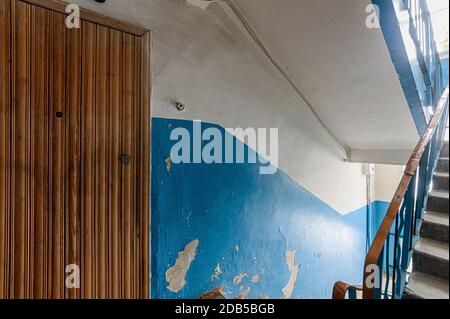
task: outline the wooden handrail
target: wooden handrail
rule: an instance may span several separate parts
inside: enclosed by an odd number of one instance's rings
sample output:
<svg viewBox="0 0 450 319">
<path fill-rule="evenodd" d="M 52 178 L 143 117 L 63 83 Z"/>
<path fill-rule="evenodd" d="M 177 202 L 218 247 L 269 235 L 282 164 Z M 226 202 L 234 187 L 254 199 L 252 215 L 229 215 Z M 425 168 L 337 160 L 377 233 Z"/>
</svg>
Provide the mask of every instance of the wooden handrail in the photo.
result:
<svg viewBox="0 0 450 319">
<path fill-rule="evenodd" d="M 444 92 L 435 112 L 425 132 L 417 145 L 406 166 L 404 174 L 391 202 L 386 215 L 375 238 L 370 248 L 365 261 L 364 270 L 363 295 L 363 299 L 372 299 L 374 296 L 374 288 L 370 288 L 365 285 L 367 276 L 371 274 L 365 271 L 371 265 L 376 265 L 382 252 L 385 241 L 389 235 L 390 230 L 399 211 L 409 185 L 419 165 L 420 161 L 427 146 L 430 142 L 447 105 L 449 96 L 449 88 L 447 87 Z"/>
<path fill-rule="evenodd" d="M 423 155 L 427 147 L 431 141 L 445 111 L 449 100 L 449 89 L 447 86 L 442 95 L 435 112 L 424 133 L 414 150 L 407 164 L 399 185 L 394 195 L 384 219 L 373 241 L 365 260 L 364 269 L 364 276 L 362 288 L 363 292 L 363 299 L 373 299 L 375 294 L 375 287 L 369 287 L 366 285 L 368 277 L 374 274 L 368 269 L 373 270 L 372 265 L 377 265 L 383 250 L 384 244 L 390 233 L 391 228 L 399 212 L 409 186 L 420 164 Z M 341 281 L 336 283 L 333 289 L 333 299 L 345 299 L 346 294 L 349 289 L 354 289 L 356 287 Z"/>
<path fill-rule="evenodd" d="M 347 292 L 350 290 L 362 291 L 364 289 L 360 286 L 357 286 L 351 285 L 342 281 L 340 281 L 336 283 L 333 288 L 333 299 L 346 299 Z"/>
</svg>

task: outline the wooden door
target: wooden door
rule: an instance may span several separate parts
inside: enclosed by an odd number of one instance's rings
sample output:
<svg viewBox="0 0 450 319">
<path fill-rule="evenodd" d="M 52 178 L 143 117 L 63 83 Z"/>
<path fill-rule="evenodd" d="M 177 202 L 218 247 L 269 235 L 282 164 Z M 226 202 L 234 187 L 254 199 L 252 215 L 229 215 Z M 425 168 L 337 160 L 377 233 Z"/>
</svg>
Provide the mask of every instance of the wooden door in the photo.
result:
<svg viewBox="0 0 450 319">
<path fill-rule="evenodd" d="M 65 4 L 52 1 L 0 0 L 0 298 L 147 298 L 149 294 L 149 159 L 150 148 L 149 87 L 149 33 L 144 30 L 85 11 L 81 12 L 81 28 L 66 28 Z M 80 288 L 68 288 L 65 281 L 77 266 L 80 271 Z"/>
</svg>

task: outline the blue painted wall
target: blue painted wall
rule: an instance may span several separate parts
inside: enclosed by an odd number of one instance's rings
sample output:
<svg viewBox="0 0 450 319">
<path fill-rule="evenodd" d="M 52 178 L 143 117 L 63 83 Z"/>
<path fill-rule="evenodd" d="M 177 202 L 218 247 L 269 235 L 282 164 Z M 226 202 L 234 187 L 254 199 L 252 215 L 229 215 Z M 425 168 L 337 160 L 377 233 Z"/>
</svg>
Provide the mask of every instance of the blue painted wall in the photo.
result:
<svg viewBox="0 0 450 319">
<path fill-rule="evenodd" d="M 192 132 L 192 122 L 188 121 L 154 118 L 152 124 L 152 273 L 152 298 L 195 298 L 218 286 L 223 286 L 231 299 L 237 296 L 241 285 L 252 290 L 249 298 L 268 296 L 272 298 L 282 298 L 282 289 L 288 282 L 290 274 L 284 258 L 286 250 L 297 251 L 296 262 L 300 267 L 297 284 L 291 298 L 330 298 L 334 281 L 341 280 L 356 283 L 361 281 L 365 251 L 366 207 L 343 216 L 311 194 L 280 171 L 273 175 L 260 175 L 258 164 L 174 164 L 168 173 L 165 160 L 169 157 L 171 147 L 175 142 L 170 140 L 170 131 L 176 127 L 183 127 Z M 185 288 L 177 294 L 170 292 L 165 277 L 166 270 L 175 263 L 179 252 L 195 238 L 200 241 L 196 257 L 187 274 Z M 240 285 L 233 285 L 233 278 L 241 273 L 249 274 Z M 217 280 L 210 279 L 218 263 L 223 273 Z M 253 275 L 261 275 L 261 281 L 255 284 L 250 281 Z M 215 125 L 202 123 L 202 128 L 217 127 L 225 134 L 223 129 Z"/>
<path fill-rule="evenodd" d="M 372 209 L 371 207 L 372 212 L 371 217 L 371 241 L 373 240 L 377 233 L 379 228 L 380 227 L 389 207 L 390 203 L 389 202 L 381 201 L 376 201 L 372 203 Z"/>
</svg>

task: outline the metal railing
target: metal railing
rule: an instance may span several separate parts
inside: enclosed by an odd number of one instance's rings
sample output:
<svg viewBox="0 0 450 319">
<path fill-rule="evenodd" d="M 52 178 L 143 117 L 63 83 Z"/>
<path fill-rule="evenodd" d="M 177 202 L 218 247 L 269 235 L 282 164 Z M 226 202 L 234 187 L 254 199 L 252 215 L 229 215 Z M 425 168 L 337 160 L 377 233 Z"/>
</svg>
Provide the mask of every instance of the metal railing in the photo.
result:
<svg viewBox="0 0 450 319">
<path fill-rule="evenodd" d="M 444 85 L 443 71 L 433 31 L 430 12 L 428 8 L 425 0 L 402 0 L 402 9 L 407 11 L 409 15 L 409 32 L 411 37 L 415 44 L 418 62 L 423 78 L 425 85 L 427 89 L 425 93 L 426 97 L 425 105 L 431 105 L 436 106 Z"/>
<path fill-rule="evenodd" d="M 407 164 L 404 174 L 391 202 L 385 217 L 370 248 L 365 261 L 363 283 L 361 287 L 353 286 L 343 282 L 337 282 L 333 288 L 333 299 L 345 299 L 348 292 L 350 298 L 356 298 L 356 292 L 362 289 L 362 298 L 367 299 L 398 299 L 402 297 L 414 248 L 417 241 L 426 206 L 434 171 L 438 163 L 439 155 L 444 143 L 444 139 L 448 122 L 449 108 L 449 88 L 447 87 L 439 100 L 436 110 L 430 121 L 424 134 L 421 138 Z"/>
</svg>

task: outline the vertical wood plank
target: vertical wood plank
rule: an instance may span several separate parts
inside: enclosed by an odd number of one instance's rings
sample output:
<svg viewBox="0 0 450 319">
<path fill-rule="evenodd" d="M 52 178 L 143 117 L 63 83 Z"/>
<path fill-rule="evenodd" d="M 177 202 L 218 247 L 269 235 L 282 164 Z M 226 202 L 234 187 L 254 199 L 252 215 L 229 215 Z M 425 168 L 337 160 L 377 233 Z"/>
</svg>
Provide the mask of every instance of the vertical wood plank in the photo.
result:
<svg viewBox="0 0 450 319">
<path fill-rule="evenodd" d="M 0 69 L 0 299 L 4 299 L 9 297 L 9 272 L 10 250 L 9 242 L 10 230 L 10 211 L 9 207 L 10 197 L 10 151 L 10 99 L 11 95 L 10 80 L 10 52 L 11 48 L 10 39 L 10 0 L 0 0 L 0 64 L 2 67 Z"/>
<path fill-rule="evenodd" d="M 135 274 L 135 298 L 140 297 L 141 283 L 142 248 L 141 246 L 142 202 L 140 198 L 142 196 L 141 189 L 141 178 L 139 177 L 141 168 L 142 146 L 142 133 L 141 135 L 142 128 L 141 85 L 141 39 L 135 36 L 136 45 L 135 50 L 134 84 L 135 86 L 134 92 L 135 96 L 134 137 L 134 144 L 136 156 L 136 162 L 134 166 L 135 185 L 134 190 L 135 214 L 135 224 L 134 229 L 135 247 L 136 255 L 134 268 Z"/>
<path fill-rule="evenodd" d="M 97 30 L 97 57 L 96 66 L 97 70 L 96 77 L 96 164 L 95 168 L 96 172 L 96 216 L 97 220 L 96 224 L 97 236 L 96 254 L 97 262 L 97 297 L 102 299 L 107 297 L 108 289 L 108 273 L 109 269 L 108 260 L 108 200 L 108 167 L 109 163 L 108 156 L 108 139 L 109 129 L 108 125 L 109 109 L 109 48 L 109 29 L 98 25 Z"/>
<path fill-rule="evenodd" d="M 66 92 L 65 88 L 66 68 L 66 34 L 65 19 L 64 15 L 52 12 L 50 15 L 50 21 L 49 36 L 51 40 L 50 57 L 50 105 L 49 120 L 50 126 L 49 141 L 50 145 L 49 162 L 50 176 L 49 180 L 50 208 L 50 217 L 51 221 L 49 227 L 51 234 L 51 239 L 49 245 L 49 259 L 51 263 L 48 274 L 49 280 L 49 297 L 56 299 L 63 299 L 65 296 L 65 285 L 64 281 L 65 275 L 64 249 L 65 245 L 64 222 L 64 185 L 65 139 L 65 117 L 60 118 L 55 115 L 59 112 L 66 115 Z"/>
<path fill-rule="evenodd" d="M 133 236 L 132 232 L 133 222 L 133 211 L 134 207 L 133 200 L 133 163 L 122 163 L 122 224 L 123 242 L 122 246 L 123 292 L 123 298 L 129 299 L 133 297 L 133 275 L 132 262 Z M 134 90 L 133 72 L 134 70 L 134 50 L 135 44 L 134 37 L 124 33 L 123 40 L 123 70 L 124 74 L 123 83 L 123 89 L 122 122 L 122 154 L 127 154 L 133 156 L 133 134 Z"/>
<path fill-rule="evenodd" d="M 31 224 L 32 222 L 33 206 L 31 190 L 32 184 L 31 180 L 33 175 L 32 168 L 32 123 L 31 114 L 32 110 L 31 89 L 32 80 L 31 77 L 32 64 L 31 57 L 31 49 L 32 40 L 31 36 L 32 30 L 32 11 L 34 7 L 30 5 L 27 5 L 27 58 L 27 69 L 24 73 L 24 75 L 26 71 L 28 84 L 26 86 L 27 97 L 26 108 L 27 117 L 25 123 L 26 127 L 25 150 L 25 183 L 26 187 L 25 192 L 25 226 L 24 243 L 25 247 L 24 258 L 25 264 L 24 266 L 25 276 L 24 280 L 25 284 L 25 294 L 24 298 L 30 298 L 32 274 L 32 263 L 31 239 L 34 235 L 34 231 Z"/>
<path fill-rule="evenodd" d="M 140 165 L 141 169 L 140 178 L 142 198 L 140 198 L 141 202 L 141 238 L 142 260 L 140 263 L 142 267 L 140 280 L 141 284 L 140 298 L 148 299 L 150 292 L 150 212 L 150 178 L 151 134 L 150 125 L 151 121 L 150 116 L 150 90 L 151 86 L 150 79 L 150 35 L 149 33 L 141 38 L 141 66 L 140 70 L 141 82 L 141 120 L 141 147 L 142 152 Z"/>
<path fill-rule="evenodd" d="M 36 7 L 30 5 L 30 47 L 29 51 L 30 67 L 29 73 L 30 79 L 30 85 L 29 128 L 30 132 L 28 138 L 30 143 L 26 146 L 29 153 L 29 165 L 30 165 L 28 177 L 30 181 L 29 186 L 29 203 L 27 203 L 29 206 L 27 220 L 26 242 L 27 250 L 25 253 L 28 260 L 27 268 L 25 271 L 28 277 L 27 288 L 27 298 L 32 295 L 34 289 L 33 285 L 34 277 L 34 250 L 33 239 L 35 238 L 34 233 L 34 220 L 35 216 L 34 201 L 34 182 L 35 178 L 34 156 L 35 151 L 33 143 L 34 137 L 34 118 L 35 96 L 34 85 L 35 67 L 34 63 L 35 53 L 35 41 L 34 37 L 36 25 L 35 24 L 35 17 Z"/>
<path fill-rule="evenodd" d="M 65 80 L 66 86 L 66 111 L 65 115 L 67 124 L 66 129 L 66 173 L 67 177 L 66 182 L 66 226 L 65 230 L 66 244 L 66 261 L 65 268 L 69 265 L 75 265 L 80 267 L 80 225 L 81 221 L 80 206 L 80 144 L 81 138 L 80 129 L 81 117 L 81 58 L 82 54 L 81 47 L 81 30 L 77 28 L 67 29 L 67 42 L 66 69 L 67 71 Z M 72 299 L 76 298 L 80 296 L 80 290 L 76 288 L 71 288 L 66 290 L 66 297 Z"/>
<path fill-rule="evenodd" d="M 41 299 L 47 297 L 47 237 L 48 231 L 47 227 L 48 207 L 48 69 L 49 71 L 48 48 L 49 42 L 47 38 L 48 30 L 48 11 L 38 7 L 32 7 L 32 14 L 33 18 L 32 25 L 32 42 L 31 59 L 32 63 L 31 68 L 32 77 L 31 108 L 32 137 L 31 141 L 32 159 L 32 218 L 32 232 L 33 236 L 30 236 L 30 244 L 32 253 L 30 257 L 32 259 L 31 268 L 32 281 L 31 282 L 31 297 Z"/>
<path fill-rule="evenodd" d="M 136 299 L 140 294 L 141 261 L 142 255 L 140 236 L 141 214 L 141 203 L 140 196 L 142 196 L 140 188 L 141 186 L 139 177 L 141 173 L 141 159 L 142 155 L 141 151 L 141 131 L 142 115 L 141 98 L 140 73 L 141 65 L 140 61 L 141 57 L 141 43 L 140 38 L 135 37 L 134 60 L 133 73 L 134 91 L 133 93 L 134 97 L 133 140 L 133 152 L 135 159 L 133 162 L 133 185 L 134 189 L 133 198 L 134 205 L 133 214 L 133 268 L 134 286 L 133 295 Z"/>
<path fill-rule="evenodd" d="M 110 147 L 109 154 L 109 211 L 110 215 L 109 230 L 109 261 L 110 269 L 109 274 L 110 290 L 109 292 L 110 298 L 121 298 L 120 253 L 120 229 L 121 223 L 120 204 L 121 182 L 120 178 L 121 126 L 121 116 L 120 112 L 121 108 L 122 64 L 121 55 L 122 57 L 122 33 L 113 29 L 110 33 L 111 54 L 110 69 L 110 108 L 109 124 L 110 122 L 109 143 Z"/>
<path fill-rule="evenodd" d="M 15 273 L 14 269 L 15 251 L 15 218 L 14 209 L 15 199 L 14 201 L 15 193 L 15 133 L 15 102 L 14 98 L 16 93 L 16 37 L 16 27 L 15 23 L 16 15 L 16 7 L 10 2 L 10 30 L 11 34 L 10 69 L 10 87 L 11 91 L 10 96 L 10 163 L 10 202 L 9 200 L 10 207 L 9 248 L 9 257 L 10 255 L 9 265 L 8 292 L 9 298 L 14 298 L 14 279 Z"/>
<path fill-rule="evenodd" d="M 12 280 L 12 297 L 21 299 L 28 297 L 28 244 L 27 246 L 29 231 L 28 227 L 29 215 L 29 194 L 30 160 L 29 156 L 30 120 L 30 5 L 20 2 L 13 2 L 15 15 L 14 28 L 15 33 L 14 50 L 15 55 L 13 63 L 14 64 L 13 117 L 14 126 L 12 139 L 14 144 L 13 150 L 14 176 L 14 194 L 13 198 L 14 202 L 12 209 L 14 216 L 13 268 L 14 272 Z"/>
<path fill-rule="evenodd" d="M 96 255 L 95 246 L 95 222 L 94 218 L 95 206 L 94 190 L 95 184 L 94 174 L 95 156 L 95 98 L 96 94 L 95 90 L 96 82 L 96 42 L 97 28 L 95 24 L 82 21 L 83 40 L 82 73 L 82 97 L 83 101 L 82 116 L 82 152 L 81 156 L 82 160 L 82 230 L 82 264 L 81 268 L 82 278 L 82 297 L 90 299 L 95 297 L 95 281 L 96 271 L 94 259 Z"/>
</svg>

